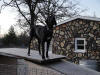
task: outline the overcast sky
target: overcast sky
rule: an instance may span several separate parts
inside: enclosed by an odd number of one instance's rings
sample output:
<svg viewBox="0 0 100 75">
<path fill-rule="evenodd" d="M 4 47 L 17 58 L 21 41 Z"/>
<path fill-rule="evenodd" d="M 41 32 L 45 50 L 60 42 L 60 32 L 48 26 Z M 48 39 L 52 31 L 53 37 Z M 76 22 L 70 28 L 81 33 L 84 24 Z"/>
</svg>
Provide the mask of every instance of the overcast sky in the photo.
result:
<svg viewBox="0 0 100 75">
<path fill-rule="evenodd" d="M 10 26 L 16 24 L 16 17 L 19 16 L 15 13 L 16 12 L 12 10 L 15 10 L 10 8 L 5 8 L 0 15 L 0 34 L 4 34 L 7 33 Z M 99 17 L 100 19 L 100 0 L 76 0 L 80 2 L 81 9 L 82 8 L 84 8 L 89 9 L 81 15 L 85 16 L 93 16 L 95 12 L 96 17 Z"/>
<path fill-rule="evenodd" d="M 84 15 L 89 16 L 93 16 L 95 12 L 95 15 L 98 17 L 100 17 L 100 7 L 99 9 L 100 5 L 100 0 L 76 0 L 80 2 L 80 6 L 83 8 L 89 9 L 87 10 L 88 11 L 83 14 Z"/>
<path fill-rule="evenodd" d="M 9 8 L 5 8 L 4 11 L 3 9 L 0 15 L 0 27 L 1 31 L 0 29 L 0 34 L 2 34 L 7 33 L 10 26 L 16 24 L 16 18 L 17 14 L 12 11 L 13 10 Z"/>
</svg>

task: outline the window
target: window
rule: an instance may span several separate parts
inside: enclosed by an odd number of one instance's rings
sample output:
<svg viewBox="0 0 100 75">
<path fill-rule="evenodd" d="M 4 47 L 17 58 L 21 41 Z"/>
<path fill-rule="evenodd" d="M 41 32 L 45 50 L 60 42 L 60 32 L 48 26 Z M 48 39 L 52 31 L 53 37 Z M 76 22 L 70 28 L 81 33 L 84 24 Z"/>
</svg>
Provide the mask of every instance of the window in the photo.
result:
<svg viewBox="0 0 100 75">
<path fill-rule="evenodd" d="M 86 43 L 85 42 L 85 38 L 75 38 L 75 52 L 85 52 L 85 47 Z"/>
</svg>

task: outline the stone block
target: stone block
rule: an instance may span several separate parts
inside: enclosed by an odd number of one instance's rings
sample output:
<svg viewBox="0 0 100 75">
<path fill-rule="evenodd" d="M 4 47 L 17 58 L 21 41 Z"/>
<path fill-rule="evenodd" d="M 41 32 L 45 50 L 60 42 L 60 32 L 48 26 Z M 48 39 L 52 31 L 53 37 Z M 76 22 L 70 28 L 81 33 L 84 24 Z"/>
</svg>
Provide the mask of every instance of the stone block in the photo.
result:
<svg viewBox="0 0 100 75">
<path fill-rule="evenodd" d="M 94 37 L 94 35 L 90 33 L 89 34 L 90 37 Z"/>
<path fill-rule="evenodd" d="M 68 54 L 68 50 L 66 50 L 67 55 Z"/>
<path fill-rule="evenodd" d="M 91 56 L 91 59 L 96 59 L 96 57 L 95 56 Z"/>
<path fill-rule="evenodd" d="M 65 36 L 65 39 L 69 38 L 68 37 L 67 33 Z"/>
<path fill-rule="evenodd" d="M 56 30 L 56 33 L 59 33 L 59 30 Z"/>
<path fill-rule="evenodd" d="M 56 30 L 59 30 L 59 27 L 57 25 Z"/>
<path fill-rule="evenodd" d="M 81 36 L 82 37 L 84 37 L 82 33 Z"/>
<path fill-rule="evenodd" d="M 58 45 L 58 50 L 60 50 L 61 49 Z"/>
<path fill-rule="evenodd" d="M 70 27 L 73 29 L 71 30 L 74 30 L 74 26 Z"/>
<path fill-rule="evenodd" d="M 66 24 L 64 24 L 61 26 L 65 28 L 66 26 Z"/>
<path fill-rule="evenodd" d="M 68 51 L 70 49 L 70 45 L 68 45 L 67 48 Z"/>
<path fill-rule="evenodd" d="M 55 31 L 57 30 L 53 30 L 53 33 L 57 32 Z"/>
<path fill-rule="evenodd" d="M 60 35 L 64 35 L 64 31 L 62 31 L 61 30 Z"/>
<path fill-rule="evenodd" d="M 99 55 L 98 57 L 97 55 L 96 59 L 100 59 Z"/>
<path fill-rule="evenodd" d="M 79 24 L 82 24 L 84 22 L 80 21 L 79 20 Z"/>
<path fill-rule="evenodd" d="M 97 29 L 98 28 L 94 25 L 93 29 Z"/>
<path fill-rule="evenodd" d="M 82 53 L 80 53 L 79 52 L 78 57 L 82 57 Z"/>
<path fill-rule="evenodd" d="M 61 47 L 64 47 L 64 43 L 62 41 L 61 43 Z"/>
<path fill-rule="evenodd" d="M 90 26 L 93 26 L 93 22 L 90 22 Z"/>
<path fill-rule="evenodd" d="M 99 44 L 100 44 L 100 41 L 97 40 L 96 43 Z"/>
</svg>

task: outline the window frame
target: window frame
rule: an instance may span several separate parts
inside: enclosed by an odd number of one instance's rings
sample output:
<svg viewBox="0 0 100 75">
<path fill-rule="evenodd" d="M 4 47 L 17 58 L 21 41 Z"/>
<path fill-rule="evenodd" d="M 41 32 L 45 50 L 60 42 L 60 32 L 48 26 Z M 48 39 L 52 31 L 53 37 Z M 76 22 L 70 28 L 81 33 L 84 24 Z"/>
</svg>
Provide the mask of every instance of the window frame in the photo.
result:
<svg viewBox="0 0 100 75">
<path fill-rule="evenodd" d="M 85 53 L 86 51 L 86 39 L 84 38 L 75 38 L 75 51 L 73 52 Z M 84 49 L 78 49 L 78 46 L 77 41 L 79 40 L 83 40 L 84 42 L 83 47 L 84 45 Z M 81 44 L 80 43 L 80 45 L 81 45 Z"/>
</svg>

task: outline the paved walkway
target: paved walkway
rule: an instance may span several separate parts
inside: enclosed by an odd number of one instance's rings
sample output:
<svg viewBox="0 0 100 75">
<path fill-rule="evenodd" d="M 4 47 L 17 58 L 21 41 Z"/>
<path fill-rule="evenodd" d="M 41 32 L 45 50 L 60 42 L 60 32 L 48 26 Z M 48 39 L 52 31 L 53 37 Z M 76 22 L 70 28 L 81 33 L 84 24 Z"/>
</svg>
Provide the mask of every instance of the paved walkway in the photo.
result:
<svg viewBox="0 0 100 75">
<path fill-rule="evenodd" d="M 69 62 L 67 61 L 60 61 L 62 62 L 57 62 L 52 64 L 46 65 L 49 67 L 60 72 L 64 73 L 68 75 L 100 75 L 100 72 L 95 71 L 91 69 L 89 69 L 85 67 L 80 66 Z"/>
<path fill-rule="evenodd" d="M 26 75 L 100 75 L 100 72 L 95 71 L 91 69 L 86 68 L 72 63 L 66 61 L 62 61 L 53 63 L 51 63 L 44 65 L 46 64 L 43 65 L 34 63 L 29 61 L 25 61 L 26 66 L 27 64 L 28 70 L 28 74 Z"/>
<path fill-rule="evenodd" d="M 34 63 L 23 59 L 19 59 L 18 62 L 19 63 L 18 68 L 18 75 L 65 75 L 53 69 L 43 65 Z"/>
<path fill-rule="evenodd" d="M 25 61 L 26 65 L 27 63 L 28 69 L 28 74 L 26 75 L 63 75 L 65 74 L 61 74 L 61 73 L 57 71 L 47 67 L 43 65 L 38 65 L 40 64 L 33 63 L 29 61 Z"/>
</svg>

